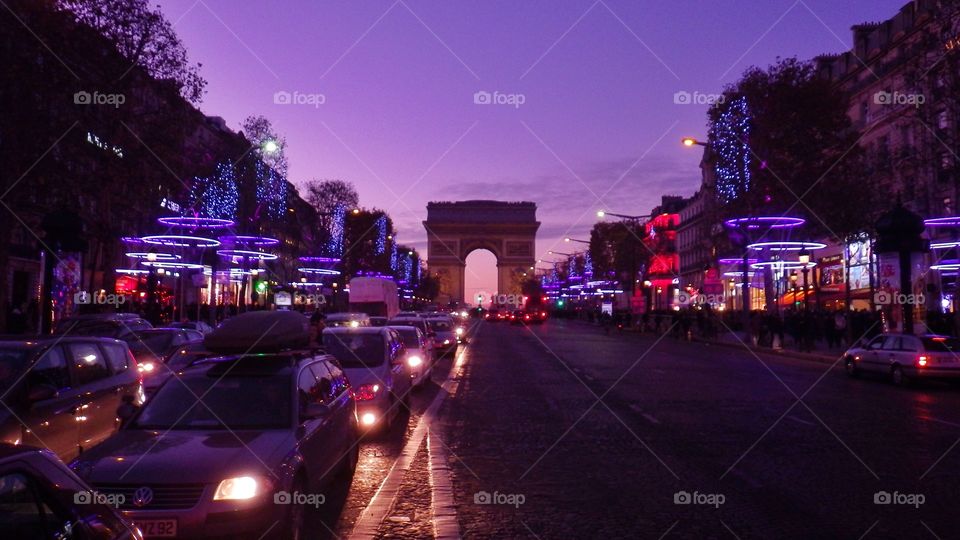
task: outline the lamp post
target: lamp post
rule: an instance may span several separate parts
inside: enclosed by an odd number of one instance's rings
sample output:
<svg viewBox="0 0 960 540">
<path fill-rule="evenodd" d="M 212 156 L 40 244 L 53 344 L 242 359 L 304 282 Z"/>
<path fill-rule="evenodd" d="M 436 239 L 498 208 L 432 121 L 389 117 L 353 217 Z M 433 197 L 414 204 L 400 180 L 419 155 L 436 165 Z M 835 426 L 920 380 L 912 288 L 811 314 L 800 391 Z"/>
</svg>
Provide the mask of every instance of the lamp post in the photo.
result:
<svg viewBox="0 0 960 540">
<path fill-rule="evenodd" d="M 645 215 L 628 215 L 610 212 L 604 210 L 600 210 L 596 213 L 598 218 L 602 219 L 609 215 L 610 216 L 618 217 L 624 219 L 637 221 L 651 217 L 649 214 Z"/>
<path fill-rule="evenodd" d="M 590 241 L 586 240 L 578 239 L 567 237 L 565 239 L 564 237 L 564 242 L 576 242 L 585 244 L 589 245 Z"/>
<path fill-rule="evenodd" d="M 789 278 L 791 285 L 791 290 L 793 297 L 793 303 L 796 303 L 797 288 L 797 284 L 798 276 L 796 271 L 792 271 Z"/>
<path fill-rule="evenodd" d="M 809 291 L 808 278 L 809 271 L 810 255 L 805 247 L 799 252 L 798 261 L 802 266 L 804 295 L 803 302 L 804 311 L 809 311 L 808 295 Z"/>
</svg>

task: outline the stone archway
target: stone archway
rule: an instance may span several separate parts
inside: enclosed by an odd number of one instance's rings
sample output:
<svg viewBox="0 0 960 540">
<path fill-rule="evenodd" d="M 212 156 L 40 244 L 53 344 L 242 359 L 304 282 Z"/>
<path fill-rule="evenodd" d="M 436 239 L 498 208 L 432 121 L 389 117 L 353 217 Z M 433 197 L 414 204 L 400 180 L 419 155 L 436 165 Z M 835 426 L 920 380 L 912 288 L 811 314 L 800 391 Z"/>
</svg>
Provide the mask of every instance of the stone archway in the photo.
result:
<svg viewBox="0 0 960 540">
<path fill-rule="evenodd" d="M 498 294 L 521 294 L 522 274 L 535 265 L 535 238 L 540 224 L 536 219 L 536 204 L 531 202 L 510 202 L 476 200 L 453 202 L 430 202 L 427 207 L 427 220 L 423 222 L 428 238 L 428 271 L 439 279 L 441 301 L 464 302 L 466 257 L 474 250 L 485 249 L 493 253 L 497 260 L 498 276 Z"/>
</svg>

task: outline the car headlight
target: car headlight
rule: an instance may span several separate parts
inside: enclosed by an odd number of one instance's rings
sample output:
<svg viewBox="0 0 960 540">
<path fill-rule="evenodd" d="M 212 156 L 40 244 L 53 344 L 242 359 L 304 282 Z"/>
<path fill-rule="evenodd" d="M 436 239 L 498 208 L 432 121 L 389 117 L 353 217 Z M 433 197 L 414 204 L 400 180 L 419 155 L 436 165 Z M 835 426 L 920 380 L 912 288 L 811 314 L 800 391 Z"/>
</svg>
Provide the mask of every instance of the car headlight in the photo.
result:
<svg viewBox="0 0 960 540">
<path fill-rule="evenodd" d="M 464 329 L 461 327 L 457 327 L 456 330 L 456 334 L 459 336 L 463 334 L 464 333 Z"/>
<path fill-rule="evenodd" d="M 270 482 L 266 478 L 249 476 L 241 476 L 222 480 L 219 484 L 214 495 L 214 500 L 248 500 L 269 491 L 270 487 Z"/>
<path fill-rule="evenodd" d="M 422 359 L 418 356 L 414 355 L 407 357 L 407 362 L 409 367 L 414 368 L 420 366 L 422 363 Z"/>
<path fill-rule="evenodd" d="M 153 362 L 145 362 L 138 365 L 138 371 L 142 373 L 150 373 L 154 371 L 156 366 Z"/>
</svg>

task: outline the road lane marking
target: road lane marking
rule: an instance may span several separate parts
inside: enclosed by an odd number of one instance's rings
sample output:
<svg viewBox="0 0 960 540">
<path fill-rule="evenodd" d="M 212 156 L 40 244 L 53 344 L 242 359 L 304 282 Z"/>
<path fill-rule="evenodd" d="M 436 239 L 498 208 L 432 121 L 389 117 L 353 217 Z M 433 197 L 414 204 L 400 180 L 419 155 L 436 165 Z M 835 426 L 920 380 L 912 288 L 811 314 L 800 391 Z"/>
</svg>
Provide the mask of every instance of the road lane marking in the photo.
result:
<svg viewBox="0 0 960 540">
<path fill-rule="evenodd" d="M 379 528 L 395 504 L 404 475 L 409 470 L 437 412 L 447 396 L 455 393 L 458 386 L 457 378 L 462 374 L 467 347 L 465 347 L 451 365 L 450 371 L 440 390 L 420 418 L 417 425 L 388 474 L 356 522 L 348 538 L 360 540 L 373 539 L 377 534 Z M 451 500 L 448 507 L 455 508 Z M 452 520 L 456 523 L 455 510 Z M 449 503 L 441 499 L 444 505 Z M 432 502 L 434 494 L 430 494 Z M 448 510 L 445 506 L 444 511 Z"/>
<path fill-rule="evenodd" d="M 434 539 L 439 540 L 445 540 L 460 539 L 460 534 L 454 497 L 448 454 L 444 445 L 437 434 L 428 429 L 427 440 L 427 447 L 429 459 L 429 478 L 431 489 L 431 521 L 433 525 Z"/>
</svg>

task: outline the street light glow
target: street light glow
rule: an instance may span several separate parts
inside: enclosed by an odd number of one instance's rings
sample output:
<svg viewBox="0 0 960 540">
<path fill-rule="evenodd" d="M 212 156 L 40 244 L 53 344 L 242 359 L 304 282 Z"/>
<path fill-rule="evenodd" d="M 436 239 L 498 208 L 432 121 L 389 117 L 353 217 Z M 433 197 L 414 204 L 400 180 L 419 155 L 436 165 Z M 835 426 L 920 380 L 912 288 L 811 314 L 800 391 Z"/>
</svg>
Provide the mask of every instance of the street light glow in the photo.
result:
<svg viewBox="0 0 960 540">
<path fill-rule="evenodd" d="M 605 211 L 601 210 L 600 210 L 598 211 L 597 212 L 597 217 L 602 219 L 603 218 L 604 218 L 606 214 Z"/>
<path fill-rule="evenodd" d="M 274 153 L 278 151 L 279 147 L 278 143 L 274 140 L 266 140 L 262 146 L 263 151 L 267 153 Z"/>
</svg>

